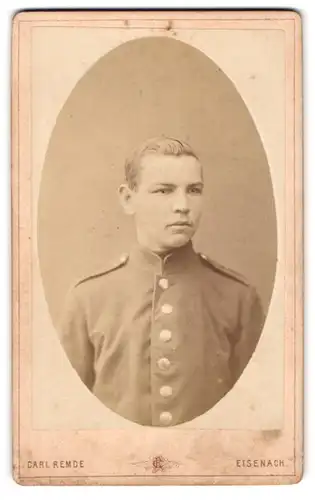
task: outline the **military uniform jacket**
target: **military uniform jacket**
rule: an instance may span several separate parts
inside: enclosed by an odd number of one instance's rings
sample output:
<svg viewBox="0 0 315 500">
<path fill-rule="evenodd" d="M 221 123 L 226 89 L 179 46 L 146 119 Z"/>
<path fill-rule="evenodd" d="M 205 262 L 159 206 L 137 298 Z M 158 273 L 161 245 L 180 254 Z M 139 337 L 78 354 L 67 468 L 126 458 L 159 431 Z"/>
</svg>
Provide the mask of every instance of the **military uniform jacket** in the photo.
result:
<svg viewBox="0 0 315 500">
<path fill-rule="evenodd" d="M 263 315 L 259 299 L 254 288 L 237 275 L 196 253 L 190 243 L 163 258 L 139 247 L 135 249 L 117 265 L 78 283 L 69 295 L 61 326 L 61 340 L 70 361 L 84 383 L 105 405 L 127 419 L 143 425 L 164 426 L 174 425 L 188 421 L 204 413 L 216 404 L 232 387 L 249 361 L 259 338 L 263 324 Z"/>
</svg>

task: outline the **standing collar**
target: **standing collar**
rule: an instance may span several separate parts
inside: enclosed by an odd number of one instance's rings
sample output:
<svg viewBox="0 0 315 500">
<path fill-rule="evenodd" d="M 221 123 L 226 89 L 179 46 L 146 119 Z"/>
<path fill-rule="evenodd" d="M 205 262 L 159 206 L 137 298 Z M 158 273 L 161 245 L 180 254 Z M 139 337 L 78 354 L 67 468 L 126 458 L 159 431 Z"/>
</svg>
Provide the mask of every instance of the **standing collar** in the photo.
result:
<svg viewBox="0 0 315 500">
<path fill-rule="evenodd" d="M 194 249 L 191 241 L 183 246 L 175 249 L 163 256 L 161 256 L 139 245 L 134 247 L 130 254 L 130 263 L 147 270 L 151 270 L 157 274 L 165 274 L 182 273 L 186 272 L 199 263 L 199 258 Z"/>
</svg>

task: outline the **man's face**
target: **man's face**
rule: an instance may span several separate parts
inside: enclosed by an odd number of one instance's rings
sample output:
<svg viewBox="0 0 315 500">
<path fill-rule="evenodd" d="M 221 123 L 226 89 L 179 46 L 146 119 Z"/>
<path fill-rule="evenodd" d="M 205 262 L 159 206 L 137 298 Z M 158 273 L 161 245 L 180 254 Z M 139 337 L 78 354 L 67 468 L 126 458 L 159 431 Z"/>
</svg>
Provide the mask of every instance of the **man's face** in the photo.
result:
<svg viewBox="0 0 315 500">
<path fill-rule="evenodd" d="M 197 228 L 201 214 L 202 196 L 203 188 L 202 171 L 200 163 L 195 157 L 185 155 L 176 156 L 153 154 L 147 154 L 142 157 L 137 190 L 131 191 L 130 204 L 134 215 L 139 242 L 154 252 L 164 252 L 185 245 L 193 236 Z"/>
</svg>

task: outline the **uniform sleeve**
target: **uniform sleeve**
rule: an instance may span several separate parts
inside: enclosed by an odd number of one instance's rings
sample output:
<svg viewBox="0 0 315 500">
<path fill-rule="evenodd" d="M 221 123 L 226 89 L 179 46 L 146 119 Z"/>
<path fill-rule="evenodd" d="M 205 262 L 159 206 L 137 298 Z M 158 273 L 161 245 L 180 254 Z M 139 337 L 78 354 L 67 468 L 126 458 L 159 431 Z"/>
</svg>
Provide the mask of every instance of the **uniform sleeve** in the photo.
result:
<svg viewBox="0 0 315 500">
<path fill-rule="evenodd" d="M 247 291 L 241 303 L 240 309 L 239 330 L 232 349 L 231 364 L 233 383 L 239 378 L 249 361 L 255 349 L 261 334 L 264 324 L 265 318 L 260 299 L 256 291 L 253 287 L 248 287 Z"/>
<path fill-rule="evenodd" d="M 86 314 L 80 300 L 76 289 L 74 288 L 67 296 L 65 305 L 61 319 L 59 329 L 61 342 L 67 355 L 69 360 L 81 379 L 88 388 L 92 390 L 94 383 L 94 351 L 93 346 L 89 339 Z"/>
</svg>

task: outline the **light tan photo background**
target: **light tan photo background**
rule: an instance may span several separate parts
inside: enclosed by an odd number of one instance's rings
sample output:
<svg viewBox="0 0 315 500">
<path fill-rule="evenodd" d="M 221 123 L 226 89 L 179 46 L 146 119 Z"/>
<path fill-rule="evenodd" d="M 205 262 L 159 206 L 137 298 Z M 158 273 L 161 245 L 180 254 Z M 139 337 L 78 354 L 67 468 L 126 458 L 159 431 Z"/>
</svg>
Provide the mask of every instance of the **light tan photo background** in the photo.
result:
<svg viewBox="0 0 315 500">
<path fill-rule="evenodd" d="M 80 29 L 76 30 L 36 28 L 32 40 L 32 134 L 34 170 L 33 185 L 33 226 L 34 256 L 39 243 L 39 256 L 33 268 L 33 423 L 37 428 L 99 428 L 136 426 L 108 410 L 88 392 L 70 366 L 61 348 L 49 314 L 56 321 L 65 291 L 72 281 L 105 265 L 109 258 L 127 250 L 132 233 L 130 221 L 125 220 L 119 209 L 115 188 L 122 179 L 124 157 L 139 141 L 162 132 L 187 139 L 198 152 L 205 167 L 207 189 L 206 212 L 196 239 L 197 248 L 223 263 L 243 273 L 257 287 L 267 310 L 272 290 L 276 255 L 276 234 L 274 204 L 267 160 L 258 135 L 263 141 L 271 171 L 278 219 L 278 262 L 276 284 L 263 335 L 252 360 L 235 388 L 215 408 L 196 420 L 177 428 L 280 428 L 283 415 L 283 239 L 284 121 L 284 39 L 282 31 L 189 32 L 182 31 L 176 36 L 207 54 L 223 72 L 218 71 L 211 61 L 190 47 L 165 38 L 144 43 L 138 59 L 127 56 L 133 44 L 127 44 L 98 62 L 99 58 L 123 40 L 145 36 L 144 30 L 127 33 L 119 30 L 109 39 L 102 30 Z M 175 94 L 171 85 L 165 93 L 169 75 L 179 83 Z M 175 54 L 178 58 L 178 69 L 171 65 Z M 188 57 L 192 80 L 185 71 Z M 148 47 L 157 53 L 156 60 L 152 60 Z M 49 144 L 54 125 L 60 111 L 56 129 Z M 211 80 L 217 84 L 208 91 L 207 85 Z M 125 75 L 130 77 L 131 85 L 126 88 Z M 163 64 L 158 62 L 159 51 L 163 52 Z M 154 108 L 145 113 L 148 101 Z M 72 90 L 83 75 L 83 79 L 71 94 Z M 143 91 L 142 96 L 134 93 L 139 89 Z M 244 99 L 244 104 L 231 83 Z M 71 93 L 67 106 L 62 107 Z"/>
</svg>

